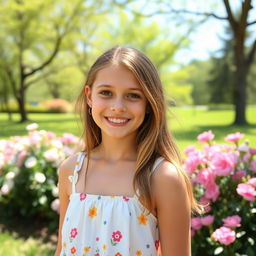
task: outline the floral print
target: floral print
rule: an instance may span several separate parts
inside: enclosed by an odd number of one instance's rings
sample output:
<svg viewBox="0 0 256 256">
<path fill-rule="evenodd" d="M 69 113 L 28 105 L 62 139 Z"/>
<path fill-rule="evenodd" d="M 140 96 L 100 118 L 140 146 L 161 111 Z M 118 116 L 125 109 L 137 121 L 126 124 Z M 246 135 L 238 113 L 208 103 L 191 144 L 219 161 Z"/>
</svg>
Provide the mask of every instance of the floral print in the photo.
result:
<svg viewBox="0 0 256 256">
<path fill-rule="evenodd" d="M 156 217 L 151 214 L 147 215 L 144 214 L 145 207 L 140 203 L 137 197 L 95 195 L 87 193 L 76 193 L 74 183 L 75 185 L 78 179 L 72 179 L 72 192 L 62 227 L 62 248 L 60 256 L 148 256 L 157 256 L 157 251 L 160 247 L 158 230 Z M 78 172 L 82 165 L 81 161 L 84 159 L 84 155 L 79 154 L 75 170 L 74 176 L 78 176 Z"/>
</svg>

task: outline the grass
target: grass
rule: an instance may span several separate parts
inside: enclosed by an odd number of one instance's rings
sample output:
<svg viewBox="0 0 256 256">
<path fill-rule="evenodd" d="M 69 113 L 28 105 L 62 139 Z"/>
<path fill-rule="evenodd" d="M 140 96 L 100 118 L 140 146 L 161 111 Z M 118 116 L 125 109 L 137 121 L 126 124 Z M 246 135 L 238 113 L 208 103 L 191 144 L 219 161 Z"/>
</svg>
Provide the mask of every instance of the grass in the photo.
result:
<svg viewBox="0 0 256 256">
<path fill-rule="evenodd" d="M 14 233 L 4 232 L 0 234 L 0 255 L 22 256 L 32 256 L 36 255 L 45 256 L 53 255 L 55 253 L 54 252 L 53 248 L 49 248 L 49 245 L 45 244 L 44 244 L 37 239 L 31 237 L 27 239 L 20 238 L 19 239 L 17 234 Z"/>
<path fill-rule="evenodd" d="M 256 147 L 256 107 L 249 107 L 247 113 L 247 119 L 250 124 L 245 126 L 235 126 L 231 124 L 234 118 L 234 112 L 231 110 L 208 110 L 201 108 L 173 108 L 173 112 L 175 116 L 169 116 L 169 126 L 173 133 L 178 145 L 182 150 L 187 146 L 195 143 L 198 134 L 207 130 L 212 130 L 215 135 L 215 141 L 219 143 L 224 143 L 224 138 L 227 134 L 239 131 L 246 134 L 246 139 L 250 139 L 251 146 Z M 58 135 L 68 132 L 72 133 L 78 136 L 81 134 L 81 127 L 78 126 L 77 120 L 73 114 L 29 114 L 30 121 L 25 123 L 18 123 L 19 117 L 18 113 L 13 115 L 13 121 L 8 121 L 8 118 L 6 114 L 0 114 L 0 124 L 1 130 L 0 135 L 0 139 L 7 139 L 11 136 L 20 135 L 26 135 L 26 131 L 25 129 L 26 125 L 32 122 L 38 123 L 40 129 L 49 130 L 54 132 Z"/>
</svg>

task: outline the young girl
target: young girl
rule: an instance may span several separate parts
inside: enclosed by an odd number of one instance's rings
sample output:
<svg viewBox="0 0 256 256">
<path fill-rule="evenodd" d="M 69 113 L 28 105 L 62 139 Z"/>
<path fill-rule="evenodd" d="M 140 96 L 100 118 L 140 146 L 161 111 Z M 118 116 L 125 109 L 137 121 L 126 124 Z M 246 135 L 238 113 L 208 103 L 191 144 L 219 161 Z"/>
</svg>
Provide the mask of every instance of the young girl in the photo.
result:
<svg viewBox="0 0 256 256">
<path fill-rule="evenodd" d="M 166 110 L 162 86 L 157 72 L 153 64 L 142 52 L 130 47 L 113 47 L 98 58 L 89 71 L 86 83 L 82 89 L 76 105 L 81 111 L 84 128 L 83 138 L 85 147 L 81 152 L 66 159 L 59 168 L 59 186 L 60 208 L 59 237 L 55 256 L 73 255 L 104 256 L 156 256 L 161 246 L 161 256 L 191 256 L 190 229 L 191 212 L 200 212 L 200 207 L 194 199 L 191 185 L 186 174 L 182 169 L 180 155 L 167 127 Z"/>
</svg>

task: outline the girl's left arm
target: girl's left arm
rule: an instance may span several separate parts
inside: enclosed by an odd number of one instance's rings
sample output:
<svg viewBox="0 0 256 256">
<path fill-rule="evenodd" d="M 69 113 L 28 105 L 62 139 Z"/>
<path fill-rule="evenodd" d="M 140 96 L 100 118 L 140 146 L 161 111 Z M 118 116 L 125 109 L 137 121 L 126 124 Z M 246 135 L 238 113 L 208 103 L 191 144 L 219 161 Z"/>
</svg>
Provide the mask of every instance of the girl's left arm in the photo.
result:
<svg viewBox="0 0 256 256">
<path fill-rule="evenodd" d="M 189 199 L 185 182 L 183 176 L 180 175 L 174 165 L 167 161 L 163 161 L 154 172 L 152 181 L 154 200 L 157 214 L 160 238 L 161 256 L 191 256 L 191 239 L 190 232 L 191 212 Z"/>
</svg>

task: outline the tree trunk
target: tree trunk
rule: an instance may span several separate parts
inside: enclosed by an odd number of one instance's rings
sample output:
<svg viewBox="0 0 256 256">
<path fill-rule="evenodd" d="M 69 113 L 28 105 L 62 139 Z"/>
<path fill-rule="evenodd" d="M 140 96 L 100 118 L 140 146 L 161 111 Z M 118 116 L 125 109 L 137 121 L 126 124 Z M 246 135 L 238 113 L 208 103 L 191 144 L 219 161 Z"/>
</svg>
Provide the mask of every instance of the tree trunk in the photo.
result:
<svg viewBox="0 0 256 256">
<path fill-rule="evenodd" d="M 20 90 L 20 93 L 18 98 L 17 99 L 19 107 L 20 119 L 20 121 L 21 123 L 29 120 L 27 114 L 26 110 L 25 109 L 25 92 L 24 90 Z"/>
<path fill-rule="evenodd" d="M 247 81 L 246 76 L 247 78 L 247 73 L 244 66 L 239 66 L 241 67 L 237 67 L 234 94 L 235 114 L 235 119 L 233 124 L 236 125 L 244 125 L 248 124 L 246 118 L 246 93 Z"/>
</svg>

